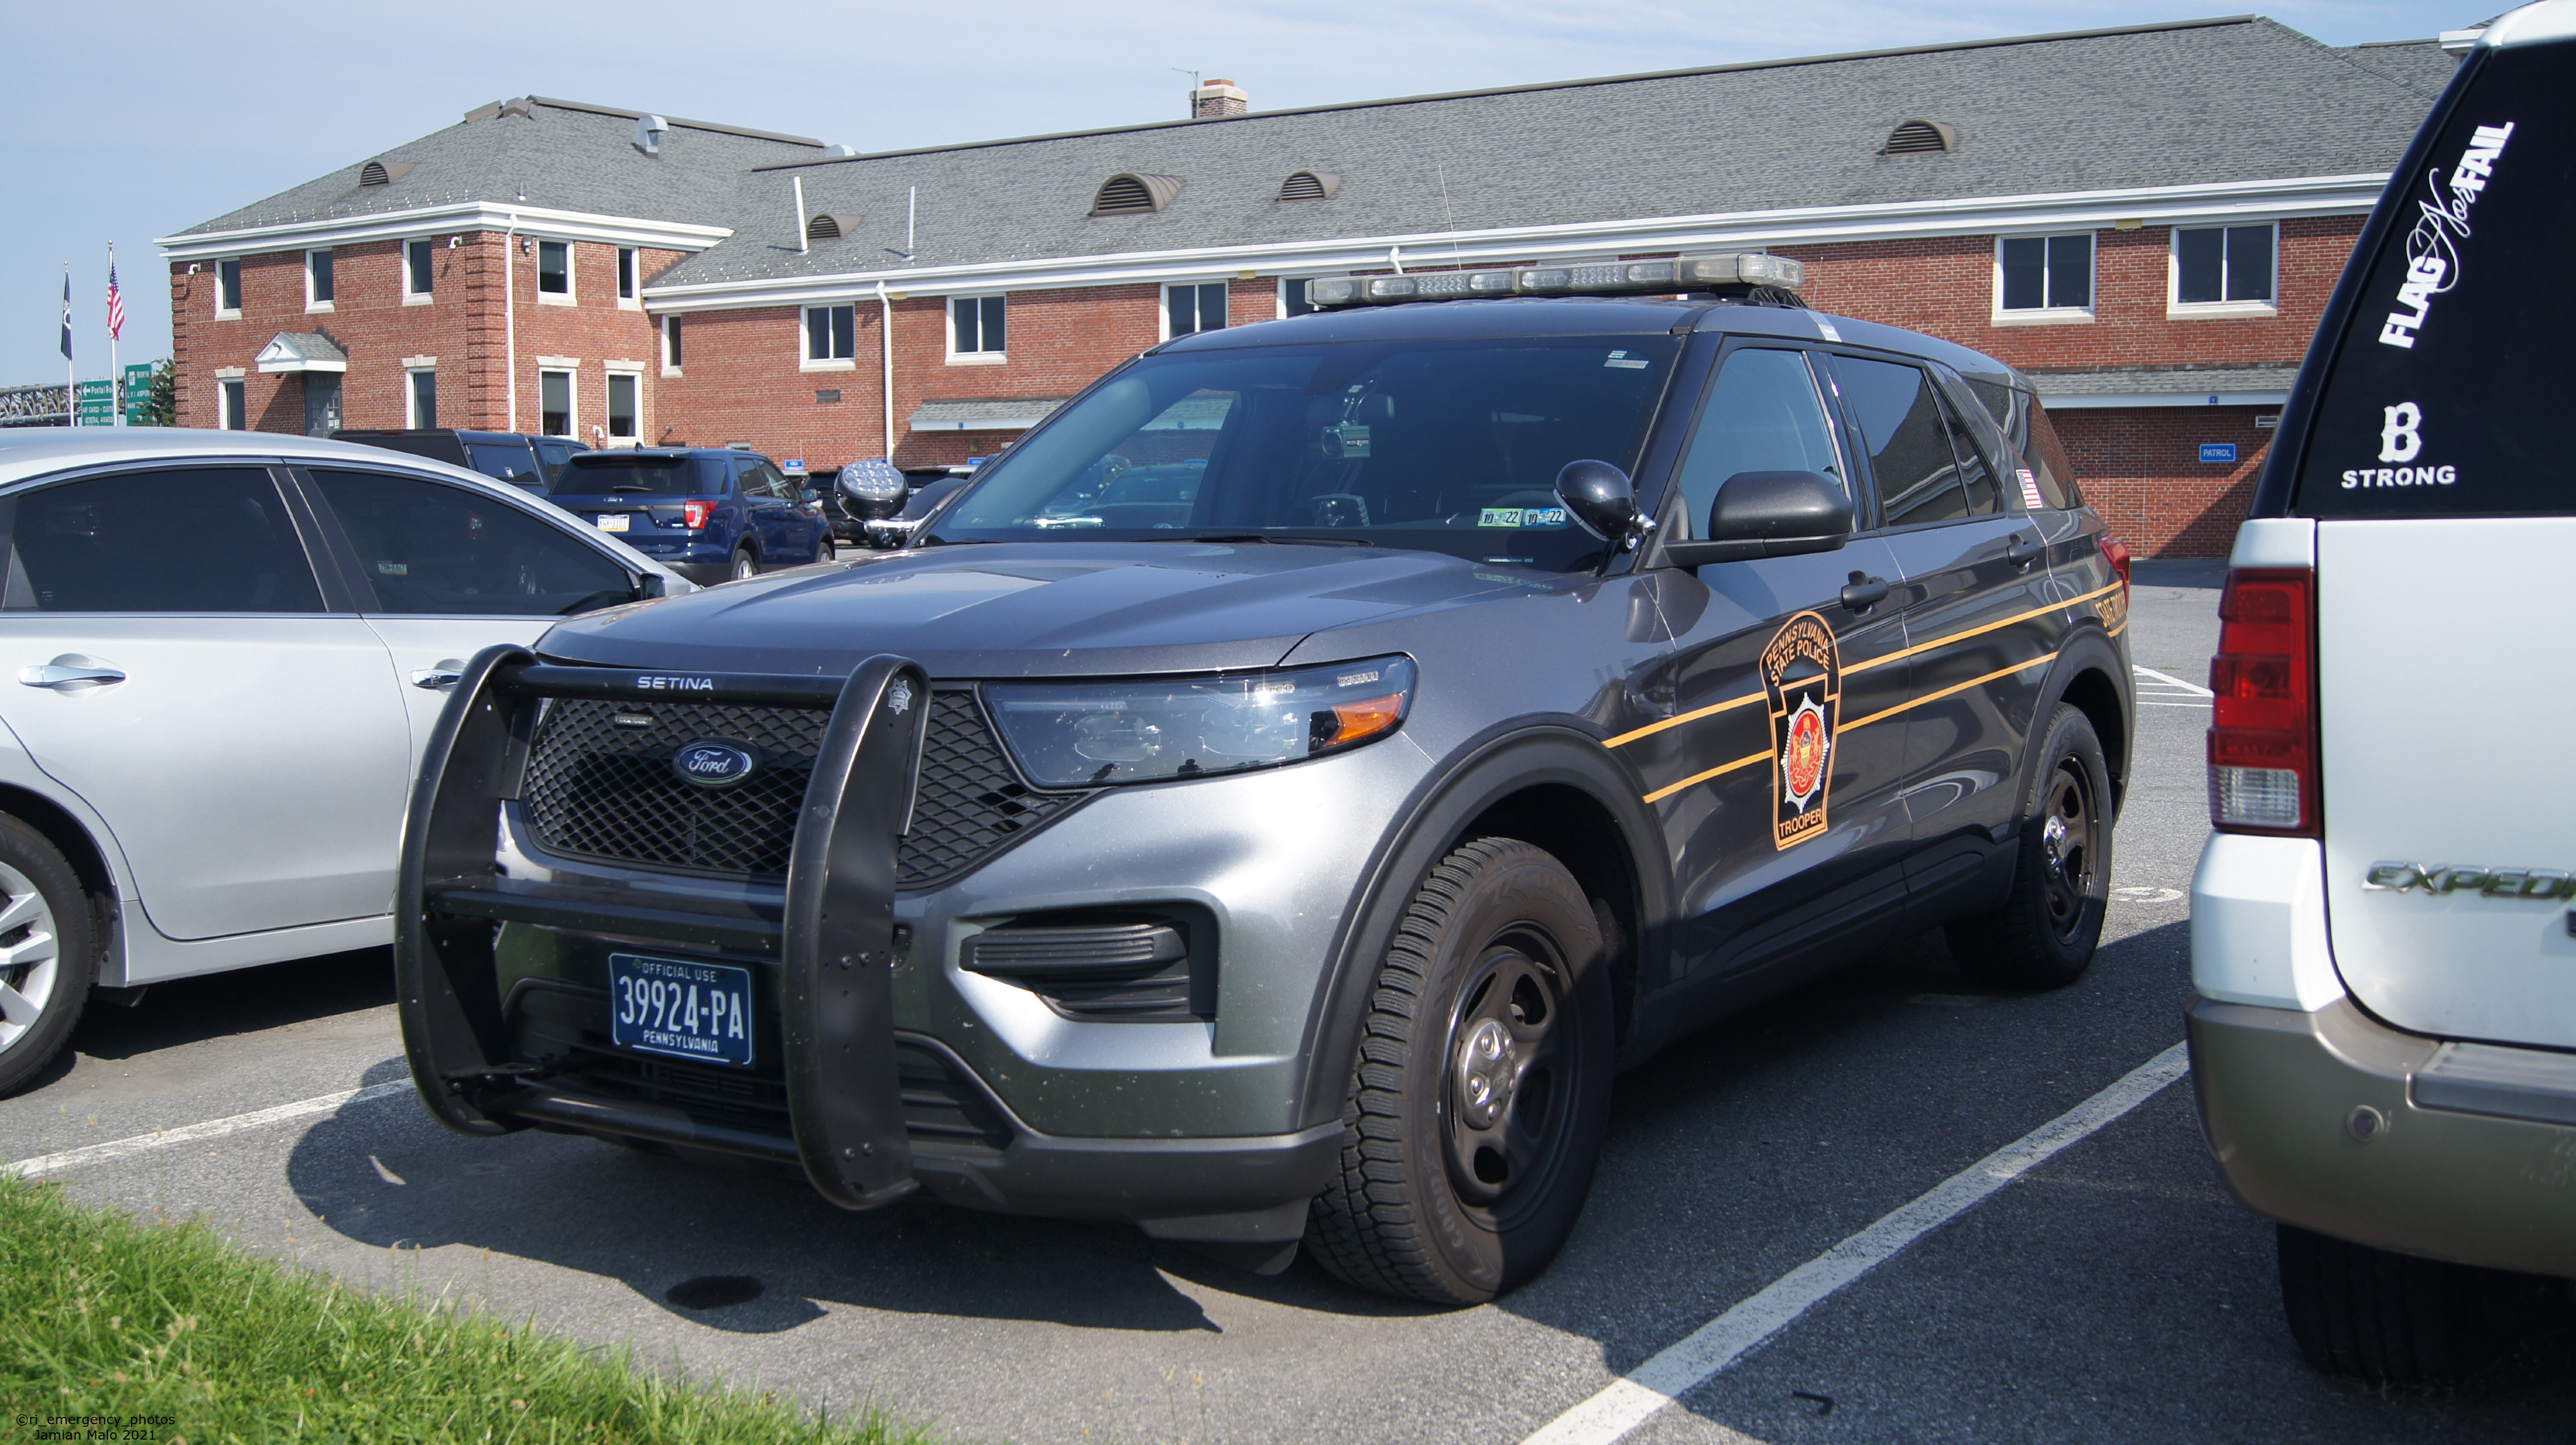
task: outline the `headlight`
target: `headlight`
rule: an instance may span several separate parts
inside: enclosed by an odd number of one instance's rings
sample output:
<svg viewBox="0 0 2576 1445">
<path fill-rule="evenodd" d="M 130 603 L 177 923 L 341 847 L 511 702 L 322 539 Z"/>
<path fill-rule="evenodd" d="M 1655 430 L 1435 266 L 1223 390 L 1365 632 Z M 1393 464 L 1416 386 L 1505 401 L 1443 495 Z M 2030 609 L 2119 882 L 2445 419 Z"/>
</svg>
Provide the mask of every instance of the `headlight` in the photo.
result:
<svg viewBox="0 0 2576 1445">
<path fill-rule="evenodd" d="M 1036 785 L 1048 788 L 1070 788 L 1201 776 L 1274 766 L 1356 746 L 1395 731 L 1408 710 L 1416 669 L 1410 658 L 1395 656 L 1305 669 L 1216 677 L 1128 682 L 988 685 L 983 693 L 1017 762 Z"/>
</svg>

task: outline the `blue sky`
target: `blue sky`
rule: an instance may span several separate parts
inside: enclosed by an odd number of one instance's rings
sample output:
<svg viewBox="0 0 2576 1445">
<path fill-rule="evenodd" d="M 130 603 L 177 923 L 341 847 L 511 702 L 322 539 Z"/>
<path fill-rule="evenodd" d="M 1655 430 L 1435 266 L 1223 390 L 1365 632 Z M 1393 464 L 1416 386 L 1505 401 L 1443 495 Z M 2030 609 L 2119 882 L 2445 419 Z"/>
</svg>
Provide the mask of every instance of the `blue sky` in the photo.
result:
<svg viewBox="0 0 2576 1445">
<path fill-rule="evenodd" d="M 10 135 L 14 224 L 0 232 L 0 386 L 59 379 L 58 327 L 63 263 L 71 262 L 80 374 L 104 376 L 106 245 L 115 240 L 128 301 L 121 360 L 144 361 L 168 354 L 167 277 L 150 241 L 446 125 L 485 101 L 531 92 L 803 134 L 873 150 L 1150 121 L 1185 114 L 1186 67 L 1237 81 L 1263 109 L 1648 70 L 2191 18 L 2217 12 L 2108 0 L 1933 6 L 1865 0 L 1687 5 L 1657 0 L 1260 0 L 1130 0 L 1113 8 L 1013 0 L 956 0 L 937 6 L 749 0 L 728 4 L 579 0 L 537 5 L 481 0 L 407 6 L 260 0 L 225 8 L 146 1 L 113 6 L 39 6 L 18 12 L 0 72 L 0 134 Z M 2491 11 L 2417 0 L 2357 4 L 2298 0 L 2262 12 L 2332 44 L 2424 37 L 2483 20 Z"/>
</svg>

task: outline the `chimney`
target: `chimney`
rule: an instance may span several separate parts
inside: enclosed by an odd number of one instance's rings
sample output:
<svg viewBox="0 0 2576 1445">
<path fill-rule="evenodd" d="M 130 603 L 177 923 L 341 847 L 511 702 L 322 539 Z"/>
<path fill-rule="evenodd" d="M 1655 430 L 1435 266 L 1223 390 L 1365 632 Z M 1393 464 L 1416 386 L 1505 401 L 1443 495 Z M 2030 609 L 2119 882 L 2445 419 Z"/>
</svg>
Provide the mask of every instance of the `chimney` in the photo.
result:
<svg viewBox="0 0 2576 1445">
<path fill-rule="evenodd" d="M 1191 91 L 1192 118 L 1210 118 L 1243 115 L 1249 111 L 1248 95 L 1229 80 L 1213 78 Z"/>
</svg>

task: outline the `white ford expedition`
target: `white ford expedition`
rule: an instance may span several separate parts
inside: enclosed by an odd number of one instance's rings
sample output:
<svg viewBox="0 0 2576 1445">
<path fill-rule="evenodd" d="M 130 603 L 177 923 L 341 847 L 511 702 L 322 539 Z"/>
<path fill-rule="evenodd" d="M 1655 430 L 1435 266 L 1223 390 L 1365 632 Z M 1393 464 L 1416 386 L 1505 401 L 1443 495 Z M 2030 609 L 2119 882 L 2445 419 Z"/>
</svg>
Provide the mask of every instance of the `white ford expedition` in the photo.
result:
<svg viewBox="0 0 2576 1445">
<path fill-rule="evenodd" d="M 2556 740 L 2576 716 L 2576 670 L 2549 640 L 2576 550 L 2576 399 L 2564 351 L 2576 314 L 2563 253 L 2576 211 L 2576 0 L 2547 0 L 2487 27 L 2392 179 L 2336 292 L 2283 418 L 2279 441 L 2235 545 L 2211 684 L 2217 695 L 2208 751 L 2214 827 L 2193 883 L 2191 1053 L 2202 1118 L 2226 1179 L 2246 1205 L 2278 1222 L 2283 1300 L 2300 1349 L 2318 1368 L 2406 1384 L 2454 1379 L 2504 1336 L 2513 1303 L 2576 1280 L 2576 780 Z"/>
</svg>

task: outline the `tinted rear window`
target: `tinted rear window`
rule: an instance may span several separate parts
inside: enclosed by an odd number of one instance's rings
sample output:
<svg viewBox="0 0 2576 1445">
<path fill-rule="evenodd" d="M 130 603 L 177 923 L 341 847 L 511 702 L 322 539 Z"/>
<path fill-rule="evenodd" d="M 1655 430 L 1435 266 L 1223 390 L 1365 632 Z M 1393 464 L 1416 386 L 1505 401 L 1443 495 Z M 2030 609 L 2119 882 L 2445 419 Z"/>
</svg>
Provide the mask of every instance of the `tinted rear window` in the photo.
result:
<svg viewBox="0 0 2576 1445">
<path fill-rule="evenodd" d="M 2445 122 L 2422 169 L 2392 181 L 2405 208 L 2368 267 L 2316 407 L 2293 509 L 2310 516 L 2491 516 L 2576 513 L 2576 487 L 2559 448 L 2568 401 L 2562 348 L 2576 325 L 2576 291 L 2564 279 L 2566 228 L 2576 204 L 2576 111 L 2565 97 L 2576 46 L 2556 44 L 2492 51 Z"/>
<path fill-rule="evenodd" d="M 568 495 L 627 494 L 677 496 L 722 495 L 727 489 L 724 460 L 705 458 L 639 457 L 585 453 L 575 456 L 558 481 L 557 490 Z"/>
<path fill-rule="evenodd" d="M 1971 391 L 1994 418 L 2017 454 L 2016 469 L 2026 472 L 2048 506 L 2068 510 L 2084 505 L 2072 463 L 2046 412 L 2035 395 L 1983 379 L 1966 378 Z"/>
</svg>

